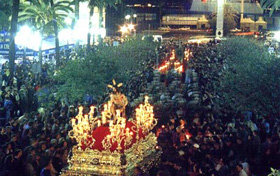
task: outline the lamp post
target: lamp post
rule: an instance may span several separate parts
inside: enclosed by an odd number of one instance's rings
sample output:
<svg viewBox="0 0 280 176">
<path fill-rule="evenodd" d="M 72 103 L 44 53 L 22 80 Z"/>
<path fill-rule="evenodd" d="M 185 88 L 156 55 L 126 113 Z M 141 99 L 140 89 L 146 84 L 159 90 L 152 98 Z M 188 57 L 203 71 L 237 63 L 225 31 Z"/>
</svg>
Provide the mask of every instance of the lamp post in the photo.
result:
<svg viewBox="0 0 280 176">
<path fill-rule="evenodd" d="M 136 25 L 137 23 L 137 14 L 133 14 L 134 22 Z"/>
<path fill-rule="evenodd" d="M 124 36 L 128 31 L 128 27 L 125 25 L 124 25 L 120 27 L 121 36 L 124 37 Z"/>
<path fill-rule="evenodd" d="M 128 22 L 129 21 L 131 17 L 131 15 L 126 15 L 125 18 Z"/>
<path fill-rule="evenodd" d="M 217 13 L 216 28 L 216 38 L 220 38 L 223 37 L 223 31 L 224 15 L 224 6 L 225 0 L 217 0 Z"/>
<path fill-rule="evenodd" d="M 32 32 L 31 28 L 26 25 L 25 25 L 23 26 L 22 26 L 16 35 L 15 40 L 16 44 L 23 47 L 23 65 L 26 61 L 26 53 L 27 45 L 29 44 L 29 40 L 32 38 L 33 38 Z"/>
</svg>

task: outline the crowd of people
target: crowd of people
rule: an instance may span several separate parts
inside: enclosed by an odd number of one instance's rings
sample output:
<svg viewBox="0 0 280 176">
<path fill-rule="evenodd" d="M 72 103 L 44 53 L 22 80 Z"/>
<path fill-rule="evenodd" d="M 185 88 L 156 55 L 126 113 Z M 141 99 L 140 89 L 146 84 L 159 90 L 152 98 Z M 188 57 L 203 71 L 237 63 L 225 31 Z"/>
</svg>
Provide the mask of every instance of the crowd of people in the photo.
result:
<svg viewBox="0 0 280 176">
<path fill-rule="evenodd" d="M 0 118 L 1 122 L 0 129 L 0 175 L 15 176 L 31 176 L 40 175 L 58 174 L 60 170 L 66 163 L 69 149 L 71 142 L 67 137 L 68 121 L 65 116 L 67 115 L 68 109 L 60 111 L 60 109 L 52 111 L 52 114 L 44 114 L 44 116 L 37 112 L 38 105 L 37 98 L 37 92 L 40 88 L 40 86 L 48 82 L 48 65 L 46 64 L 42 67 L 42 71 L 39 77 L 38 63 L 34 63 L 16 64 L 15 68 L 15 72 L 12 79 L 8 67 L 8 61 L 2 65 L 1 72 L 1 95 L 0 99 L 1 105 Z M 48 118 L 45 116 L 51 116 Z"/>
<path fill-rule="evenodd" d="M 66 166 L 69 152 L 73 143 L 68 137 L 68 131 L 70 127 L 68 124 L 68 116 L 74 113 L 74 109 L 72 108 L 55 106 L 58 107 L 49 114 L 39 113 L 32 113 L 28 114 L 26 113 L 22 116 L 16 119 L 10 119 L 5 126 L 1 127 L 0 138 L 1 147 L 0 148 L 0 176 L 34 176 L 38 175 L 42 176 L 59 175 L 62 168 Z"/>
<path fill-rule="evenodd" d="M 156 129 L 158 140 L 158 148 L 162 151 L 161 160 L 157 167 L 151 169 L 146 175 L 169 176 L 244 176 L 256 176 L 267 175 L 270 171 L 270 167 L 279 169 L 280 163 L 280 120 L 269 116 L 258 116 L 251 112 L 233 114 L 229 117 L 224 114 L 215 114 L 208 110 L 212 108 L 210 90 L 212 85 L 207 83 L 207 79 L 213 79 L 220 72 L 212 72 L 213 66 L 203 67 L 197 65 L 191 68 L 198 72 L 201 100 L 200 105 L 210 108 L 201 108 L 191 115 L 187 108 L 175 108 L 167 122 L 161 121 Z M 50 111 L 37 111 L 39 107 L 36 96 L 38 90 L 49 80 L 48 66 L 42 67 L 42 73 L 38 74 L 37 67 L 33 64 L 27 64 L 17 65 L 13 79 L 9 78 L 8 62 L 2 66 L 2 78 L 0 116 L 1 120 L 0 131 L 0 176 L 57 176 L 63 168 L 67 166 L 67 160 L 71 153 L 71 149 L 75 142 L 69 138 L 68 131 L 72 128 L 69 124 L 69 119 L 77 114 L 77 108 L 61 103 L 56 103 Z M 129 97 L 136 97 L 147 88 L 147 84 L 153 81 L 153 67 L 151 62 L 141 77 L 131 78 L 131 85 L 127 87 L 130 93 Z M 193 50 L 193 58 L 200 58 L 199 52 L 194 51 L 206 46 L 192 45 L 185 45 L 168 43 L 159 48 L 158 58 L 165 58 L 169 56 L 171 49 L 183 47 Z M 193 79 L 186 75 L 186 79 L 177 82 L 181 84 L 191 84 Z M 137 176 L 145 175 L 138 166 L 134 171 Z M 206 44 L 207 48 L 215 48 L 216 42 Z M 214 49 L 208 49 L 208 56 L 216 54 Z M 207 70 L 213 74 L 206 78 L 203 73 Z M 142 80 L 146 80 L 141 84 L 133 84 Z M 87 100 L 90 104 L 94 101 Z M 190 65 L 185 68 L 189 69 Z"/>
<path fill-rule="evenodd" d="M 232 176 L 237 175 L 242 176 L 257 175 L 267 175 L 270 171 L 270 167 L 279 169 L 280 163 L 280 123 L 279 119 L 257 117 L 251 114 L 237 114 L 232 121 L 224 120 L 228 118 L 218 117 L 214 117 L 209 114 L 201 114 L 197 113 L 193 118 L 187 120 L 178 118 L 172 118 L 167 124 L 158 129 L 158 135 L 159 145 L 163 151 L 161 168 L 166 173 L 170 173 L 164 175 L 183 175 L 200 176 L 204 175 L 223 176 L 227 175 Z"/>
</svg>

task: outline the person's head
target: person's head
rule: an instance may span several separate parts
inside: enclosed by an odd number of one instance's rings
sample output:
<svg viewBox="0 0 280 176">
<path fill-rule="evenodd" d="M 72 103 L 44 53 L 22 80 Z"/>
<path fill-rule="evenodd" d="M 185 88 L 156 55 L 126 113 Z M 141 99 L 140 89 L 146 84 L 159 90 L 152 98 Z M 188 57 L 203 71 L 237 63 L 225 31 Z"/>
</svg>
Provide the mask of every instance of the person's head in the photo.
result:
<svg viewBox="0 0 280 176">
<path fill-rule="evenodd" d="M 22 150 L 21 149 L 17 149 L 14 153 L 15 158 L 20 158 L 22 155 Z"/>
<path fill-rule="evenodd" d="M 45 149 L 47 148 L 46 143 L 42 143 L 41 146 L 41 150 L 43 151 L 47 150 Z"/>
<path fill-rule="evenodd" d="M 253 136 L 257 136 L 258 135 L 256 130 L 254 131 L 253 132 Z"/>
<path fill-rule="evenodd" d="M 159 171 L 158 171 L 156 176 L 170 176 L 170 175 L 169 171 L 165 170 L 161 170 Z"/>
<path fill-rule="evenodd" d="M 241 138 L 237 138 L 236 141 L 237 144 L 242 144 L 243 142 Z"/>
<path fill-rule="evenodd" d="M 17 135 L 13 134 L 11 138 L 12 143 L 13 142 L 16 142 L 17 140 Z"/>
<path fill-rule="evenodd" d="M 242 169 L 243 171 L 243 168 L 242 163 L 241 165 L 240 163 L 236 165 L 236 168 L 239 173 Z"/>
<path fill-rule="evenodd" d="M 44 168 L 48 170 L 51 170 L 52 168 L 52 160 L 50 156 L 49 158 L 47 158 L 45 163 L 44 164 Z"/>
<path fill-rule="evenodd" d="M 141 174 L 142 172 L 141 168 L 139 167 L 135 167 L 134 170 L 135 175 Z"/>
</svg>

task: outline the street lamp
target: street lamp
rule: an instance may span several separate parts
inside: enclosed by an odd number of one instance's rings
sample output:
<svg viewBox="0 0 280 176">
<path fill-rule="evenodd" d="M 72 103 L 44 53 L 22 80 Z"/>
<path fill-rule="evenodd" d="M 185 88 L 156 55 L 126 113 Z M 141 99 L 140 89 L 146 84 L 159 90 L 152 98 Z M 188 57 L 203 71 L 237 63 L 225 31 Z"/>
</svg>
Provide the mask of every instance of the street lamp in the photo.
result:
<svg viewBox="0 0 280 176">
<path fill-rule="evenodd" d="M 224 15 L 224 6 L 225 0 L 217 0 L 217 13 L 216 28 L 216 38 L 222 38 L 223 36 L 223 31 Z"/>
<path fill-rule="evenodd" d="M 16 44 L 23 47 L 24 52 L 23 53 L 23 62 L 26 58 L 26 49 L 30 39 L 33 38 L 32 33 L 32 31 L 30 27 L 26 25 L 25 25 L 21 27 L 19 31 L 16 35 L 15 40 Z"/>
<path fill-rule="evenodd" d="M 128 31 L 128 27 L 125 25 L 124 25 L 120 27 L 120 31 L 122 34 L 123 37 L 125 33 L 126 34 Z"/>
<path fill-rule="evenodd" d="M 128 26 L 127 26 L 130 31 L 134 30 L 134 27 L 136 27 L 132 24 L 128 24 Z"/>
<path fill-rule="evenodd" d="M 129 20 L 131 17 L 131 15 L 126 15 L 125 18 L 127 20 Z"/>
</svg>

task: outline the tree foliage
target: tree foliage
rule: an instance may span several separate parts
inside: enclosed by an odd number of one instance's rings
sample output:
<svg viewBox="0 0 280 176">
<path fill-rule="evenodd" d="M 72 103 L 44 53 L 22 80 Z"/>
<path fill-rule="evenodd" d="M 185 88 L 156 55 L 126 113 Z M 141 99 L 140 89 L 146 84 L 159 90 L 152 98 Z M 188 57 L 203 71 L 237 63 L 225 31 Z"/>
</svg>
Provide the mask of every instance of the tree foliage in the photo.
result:
<svg viewBox="0 0 280 176">
<path fill-rule="evenodd" d="M 279 104 L 280 93 L 279 89 L 280 83 L 280 73 L 279 68 L 280 64 L 280 60 L 270 55 L 269 54 L 266 47 L 262 44 L 257 42 L 257 41 L 245 38 L 232 38 L 222 43 L 218 49 L 221 55 L 225 60 L 224 68 L 222 75 L 216 88 L 218 93 L 219 103 L 225 105 L 225 104 L 230 105 L 232 109 L 239 110 L 254 110 L 262 114 L 277 115 L 280 111 L 280 102 Z"/>
<path fill-rule="evenodd" d="M 41 31 L 42 34 L 44 34 L 48 35 L 53 34 L 53 20 L 56 19 L 57 25 L 61 28 L 65 26 L 65 21 L 64 23 L 65 18 L 69 15 L 67 14 L 72 11 L 69 1 L 64 0 L 60 1 L 55 1 L 54 5 L 52 7 L 49 0 L 25 0 L 21 5 L 20 7 L 22 11 L 20 12 L 19 16 L 19 20 L 22 21 L 28 22 L 34 26 L 37 30 Z"/>
<path fill-rule="evenodd" d="M 0 3 L 0 31 L 3 30 L 8 30 L 10 22 L 9 23 L 9 18 L 11 15 L 12 1 L 10 0 L 6 0 L 8 1 L 4 1 Z"/>
<path fill-rule="evenodd" d="M 260 3 L 261 1 L 261 5 L 263 9 L 269 9 L 270 11 L 270 15 L 272 15 L 275 11 L 279 10 L 280 4 L 280 0 L 261 0 Z"/>
<path fill-rule="evenodd" d="M 70 103 L 81 102 L 85 94 L 89 94 L 94 96 L 96 100 L 102 100 L 103 96 L 106 92 L 107 85 L 114 79 L 118 82 L 122 82 L 126 85 L 129 81 L 132 85 L 131 81 L 132 77 L 137 77 L 137 81 L 142 81 L 141 76 L 148 66 L 147 66 L 154 58 L 156 45 L 153 41 L 137 39 L 130 39 L 121 45 L 116 47 L 112 46 L 96 46 L 91 53 L 87 54 L 85 58 L 81 58 L 69 61 L 62 69 L 58 71 L 56 75 L 54 76 L 55 84 L 50 85 L 55 93 L 57 100 L 66 98 Z M 125 90 L 131 89 L 128 85 Z M 134 86 L 138 86 L 135 83 Z"/>
</svg>

